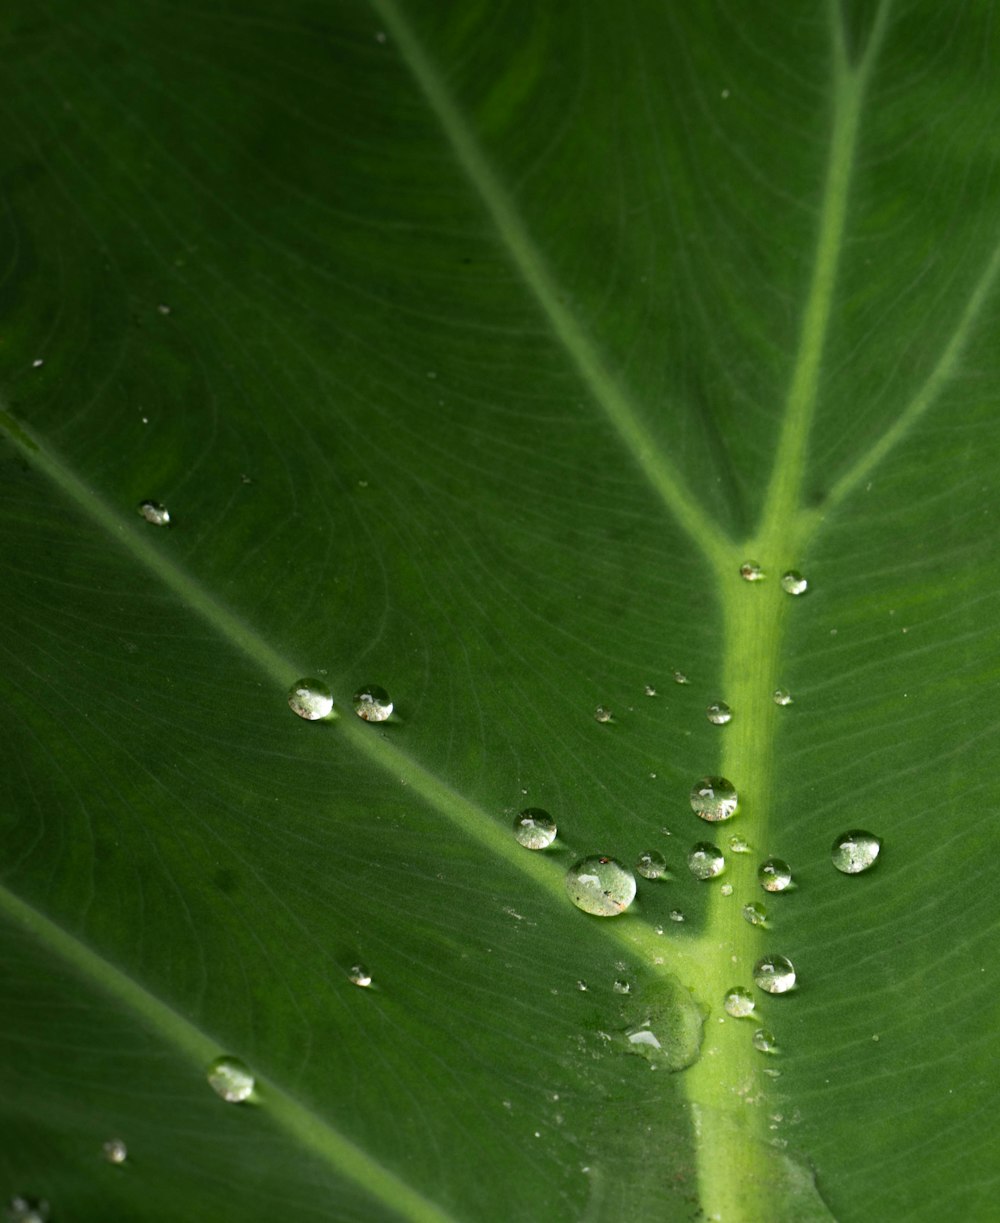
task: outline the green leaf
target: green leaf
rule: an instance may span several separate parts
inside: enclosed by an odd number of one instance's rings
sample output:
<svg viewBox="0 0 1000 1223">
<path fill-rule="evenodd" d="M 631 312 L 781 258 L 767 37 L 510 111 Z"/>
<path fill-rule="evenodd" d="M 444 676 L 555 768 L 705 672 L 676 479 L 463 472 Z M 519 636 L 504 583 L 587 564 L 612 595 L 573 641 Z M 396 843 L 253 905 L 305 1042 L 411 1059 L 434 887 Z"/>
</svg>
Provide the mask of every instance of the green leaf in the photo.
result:
<svg viewBox="0 0 1000 1223">
<path fill-rule="evenodd" d="M 0 1193 L 51 1203 L 51 1220 L 722 1220 L 727 1223 L 994 1217 L 993 1033 L 1000 1019 L 991 825 L 999 669 L 993 657 L 1000 361 L 994 341 L 998 245 L 997 44 L 990 6 L 928 3 L 501 5 L 424 0 L 188 6 L 17 4 L 4 17 L 2 432 L 4 800 L 0 808 Z M 670 863 L 621 916 L 591 917 L 569 902 L 563 875 L 590 854 L 631 862 L 652 849 Z M 732 823 L 699 822 L 688 795 L 704 776 L 731 778 L 741 798 Z M 858 827 L 883 838 L 877 865 L 853 877 L 832 868 L 833 838 Z M 224 1104 L 205 1081 L 217 1056 L 238 1057 L 257 1077 L 249 1100 Z M 309 675 L 331 687 L 336 717 L 307 723 L 288 710 L 288 688 Z M 560 832 L 549 849 L 523 849 L 511 823 L 529 805 L 551 811 Z M 791 958 L 797 988 L 775 996 L 753 986 L 755 961 L 768 954 Z M 388 689 L 396 712 L 382 724 L 355 718 L 351 694 L 372 683 Z M 728 859 L 721 878 L 698 882 L 685 865 L 695 841 L 716 841 Z M 795 888 L 763 893 L 756 868 L 769 855 L 791 863 Z M 754 1016 L 729 1018 L 722 997 L 735 985 L 753 990 Z M 144 499 L 168 506 L 169 527 L 135 512 Z M 781 589 L 790 569 L 809 580 L 800 598 Z M 754 1048 L 756 1027 L 772 1030 L 779 1054 Z M 722 727 L 704 715 L 720 699 L 734 711 Z M 109 1139 L 128 1145 L 123 1164 L 103 1157 Z M 750 901 L 767 906 L 763 926 L 741 916 Z"/>
</svg>

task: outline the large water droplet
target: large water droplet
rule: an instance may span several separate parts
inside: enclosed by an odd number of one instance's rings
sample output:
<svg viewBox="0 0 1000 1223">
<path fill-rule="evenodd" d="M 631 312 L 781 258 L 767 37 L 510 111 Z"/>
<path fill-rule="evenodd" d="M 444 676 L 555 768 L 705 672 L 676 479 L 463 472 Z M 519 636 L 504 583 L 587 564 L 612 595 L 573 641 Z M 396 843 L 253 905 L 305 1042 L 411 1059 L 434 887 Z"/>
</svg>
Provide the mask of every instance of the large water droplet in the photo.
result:
<svg viewBox="0 0 1000 1223">
<path fill-rule="evenodd" d="M 754 561 L 745 561 L 740 568 L 740 575 L 745 581 L 754 582 L 763 580 L 765 576 L 764 572 L 760 565 Z"/>
<path fill-rule="evenodd" d="M 794 702 L 791 695 L 787 690 L 781 689 L 776 689 L 773 694 L 773 700 L 776 705 L 783 706 L 787 706 Z"/>
<path fill-rule="evenodd" d="M 557 834 L 557 825 L 548 812 L 540 808 L 531 807 L 523 810 L 515 818 L 513 826 L 516 840 L 524 847 L 533 850 L 543 849 L 551 845 Z"/>
<path fill-rule="evenodd" d="M 20 1195 L 15 1195 L 9 1199 L 6 1209 L 5 1216 L 8 1223 L 45 1223 L 49 1219 L 50 1209 L 49 1204 L 46 1200 Z"/>
<path fill-rule="evenodd" d="M 694 785 L 690 794 L 691 807 L 699 817 L 710 822 L 718 822 L 730 819 L 737 811 L 738 797 L 735 787 L 725 778 L 714 776 L 706 776 Z"/>
<path fill-rule="evenodd" d="M 642 852 L 639 856 L 636 865 L 636 869 L 641 876 L 647 879 L 653 880 L 661 878 L 667 871 L 667 861 L 664 855 L 658 851 L 650 849 Z"/>
<path fill-rule="evenodd" d="M 767 913 L 764 905 L 758 902 L 754 902 L 743 905 L 742 914 L 745 920 L 750 924 L 756 926 L 765 926 L 767 919 Z"/>
<path fill-rule="evenodd" d="M 361 719 L 370 722 L 381 722 L 387 720 L 393 712 L 393 703 L 385 689 L 376 685 L 368 685 L 355 693 L 353 699 L 354 710 Z"/>
<path fill-rule="evenodd" d="M 881 838 L 869 832 L 861 830 L 852 830 L 839 835 L 832 845 L 831 854 L 833 864 L 840 872 L 848 874 L 858 874 L 871 868 L 875 863 L 879 855 L 882 843 Z"/>
<path fill-rule="evenodd" d="M 361 964 L 355 964 L 349 969 L 348 978 L 351 983 L 362 988 L 367 988 L 371 986 L 372 982 L 372 977 L 368 970 Z"/>
<path fill-rule="evenodd" d="M 748 1017 L 755 1011 L 755 1003 L 750 991 L 742 987 L 737 986 L 730 989 L 724 997 L 723 1002 L 724 1009 L 730 1016 L 738 1018 Z"/>
<path fill-rule="evenodd" d="M 796 972 L 790 960 L 781 955 L 773 955 L 762 958 L 755 964 L 753 974 L 755 982 L 760 989 L 772 994 L 782 994 L 792 989 L 796 983 Z"/>
<path fill-rule="evenodd" d="M 762 888 L 769 892 L 781 892 L 787 889 L 792 881 L 792 874 L 789 865 L 784 861 L 778 858 L 769 858 L 758 867 L 758 879 Z"/>
<path fill-rule="evenodd" d="M 143 500 L 137 507 L 138 512 L 149 524 L 160 526 L 169 526 L 171 519 L 170 514 L 166 507 L 160 503 L 150 500 Z"/>
<path fill-rule="evenodd" d="M 773 1033 L 766 1029 L 760 1028 L 755 1031 L 752 1038 L 753 1047 L 763 1053 L 774 1054 L 780 1051 Z"/>
<path fill-rule="evenodd" d="M 706 715 L 710 723 L 717 725 L 723 725 L 728 723 L 732 718 L 732 713 L 730 707 L 725 702 L 717 701 L 707 706 Z"/>
<path fill-rule="evenodd" d="M 123 1164 L 127 1159 L 127 1145 L 122 1139 L 116 1138 L 105 1141 L 102 1145 L 102 1154 L 106 1161 L 113 1164 Z"/>
<path fill-rule="evenodd" d="M 798 596 L 806 592 L 808 588 L 808 580 L 795 570 L 789 570 L 781 577 L 781 586 L 784 591 L 790 595 Z"/>
<path fill-rule="evenodd" d="M 215 1059 L 207 1068 L 207 1080 L 218 1096 L 227 1102 L 235 1103 L 244 1101 L 249 1098 L 254 1089 L 255 1079 L 248 1067 L 239 1059 L 229 1056 L 222 1056 Z"/>
<path fill-rule="evenodd" d="M 604 706 L 600 705 L 595 708 L 593 716 L 597 722 L 606 723 L 613 721 L 613 714 L 611 710 Z"/>
<path fill-rule="evenodd" d="M 591 856 L 577 863 L 566 872 L 565 884 L 569 897 L 576 906 L 587 913 L 604 917 L 615 916 L 625 911 L 634 899 L 636 891 L 636 880 L 631 871 L 615 859 L 603 856 Z"/>
<path fill-rule="evenodd" d="M 333 698 L 329 687 L 321 680 L 311 677 L 306 677 L 297 681 L 290 689 L 288 695 L 288 704 L 294 713 L 305 720 L 317 720 L 327 717 L 331 712 L 333 705 Z"/>
<path fill-rule="evenodd" d="M 695 1062 L 700 1050 L 704 1015 L 687 990 L 672 980 L 661 980 L 646 984 L 630 995 L 623 1012 L 627 1024 L 623 1033 L 626 1050 L 648 1060 L 651 1069 L 674 1071 L 683 1069 Z"/>
<path fill-rule="evenodd" d="M 721 851 L 714 843 L 700 842 L 691 847 L 687 857 L 687 862 L 691 873 L 701 880 L 708 880 L 718 876 L 725 870 L 725 861 Z"/>
</svg>

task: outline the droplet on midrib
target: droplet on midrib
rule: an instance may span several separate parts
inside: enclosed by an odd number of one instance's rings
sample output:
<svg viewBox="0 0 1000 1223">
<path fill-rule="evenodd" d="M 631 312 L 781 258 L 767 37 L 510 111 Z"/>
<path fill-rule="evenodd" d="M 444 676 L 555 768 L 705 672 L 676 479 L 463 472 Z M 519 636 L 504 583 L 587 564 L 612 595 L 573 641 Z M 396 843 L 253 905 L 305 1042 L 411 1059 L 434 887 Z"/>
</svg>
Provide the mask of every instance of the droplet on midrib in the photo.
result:
<svg viewBox="0 0 1000 1223">
<path fill-rule="evenodd" d="M 516 816 L 513 824 L 515 837 L 519 844 L 530 850 L 538 850 L 546 848 L 553 842 L 557 834 L 557 825 L 548 812 L 540 808 L 531 807 L 523 810 Z"/>
<path fill-rule="evenodd" d="M 735 1018 L 742 1018 L 751 1016 L 755 1009 L 755 1003 L 750 991 L 742 987 L 736 986 L 728 991 L 724 997 L 723 1004 L 726 1013 Z"/>
<path fill-rule="evenodd" d="M 358 717 L 365 721 L 372 722 L 381 722 L 387 720 L 393 712 L 393 703 L 386 690 L 378 685 L 369 685 L 358 690 L 354 695 L 353 700 L 354 710 Z"/>
<path fill-rule="evenodd" d="M 635 877 L 629 869 L 615 859 L 605 856 L 591 856 L 578 862 L 568 870 L 565 879 L 565 887 L 572 902 L 580 909 L 590 914 L 605 917 L 617 916 L 625 911 L 633 901 L 636 891 Z"/>
<path fill-rule="evenodd" d="M 746 561 L 740 567 L 740 575 L 745 581 L 752 582 L 762 581 L 766 575 L 758 563 L 754 561 Z"/>
<path fill-rule="evenodd" d="M 688 854 L 687 861 L 691 873 L 700 880 L 708 880 L 718 877 L 725 870 L 725 860 L 721 851 L 715 844 L 704 842 L 694 844 Z"/>
<path fill-rule="evenodd" d="M 762 888 L 769 892 L 781 892 L 785 890 L 791 885 L 792 879 L 791 869 L 785 861 L 777 858 L 769 858 L 762 863 L 758 869 L 758 879 Z"/>
<path fill-rule="evenodd" d="M 730 819 L 736 812 L 738 804 L 738 797 L 735 787 L 726 778 L 708 775 L 695 784 L 690 793 L 690 800 L 692 808 L 699 817 L 709 822 L 720 822 Z"/>
<path fill-rule="evenodd" d="M 796 985 L 796 972 L 790 960 L 780 955 L 772 955 L 763 958 L 755 964 L 753 974 L 755 982 L 760 989 L 771 994 L 784 994 Z"/>
<path fill-rule="evenodd" d="M 791 570 L 782 575 L 781 582 L 781 586 L 784 591 L 790 595 L 797 596 L 802 595 L 808 588 L 808 580 L 797 571 Z"/>
<path fill-rule="evenodd" d="M 293 684 L 288 693 L 288 704 L 294 713 L 305 720 L 319 720 L 325 718 L 332 712 L 333 698 L 329 687 L 322 681 L 313 677 L 304 677 Z"/>
<path fill-rule="evenodd" d="M 241 1060 L 230 1056 L 222 1056 L 215 1059 L 208 1067 L 206 1076 L 209 1084 L 219 1097 L 227 1102 L 238 1103 L 247 1100 L 253 1092 L 255 1083 L 254 1075 Z"/>
</svg>

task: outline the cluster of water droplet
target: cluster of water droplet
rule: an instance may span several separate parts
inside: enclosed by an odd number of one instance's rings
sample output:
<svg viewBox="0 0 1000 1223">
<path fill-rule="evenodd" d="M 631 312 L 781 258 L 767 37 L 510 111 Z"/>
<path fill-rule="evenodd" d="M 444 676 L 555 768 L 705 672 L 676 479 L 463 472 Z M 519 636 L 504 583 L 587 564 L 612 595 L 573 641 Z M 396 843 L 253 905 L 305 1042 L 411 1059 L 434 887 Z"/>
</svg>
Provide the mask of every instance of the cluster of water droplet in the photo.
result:
<svg viewBox="0 0 1000 1223">
<path fill-rule="evenodd" d="M 295 682 L 288 691 L 288 705 L 294 713 L 305 720 L 314 721 L 328 718 L 332 713 L 334 701 L 330 686 L 317 677 L 303 677 Z M 393 703 L 386 690 L 378 685 L 368 685 L 355 692 L 353 699 L 353 709 L 361 720 L 368 722 L 384 722 L 391 716 L 394 708 Z"/>
</svg>

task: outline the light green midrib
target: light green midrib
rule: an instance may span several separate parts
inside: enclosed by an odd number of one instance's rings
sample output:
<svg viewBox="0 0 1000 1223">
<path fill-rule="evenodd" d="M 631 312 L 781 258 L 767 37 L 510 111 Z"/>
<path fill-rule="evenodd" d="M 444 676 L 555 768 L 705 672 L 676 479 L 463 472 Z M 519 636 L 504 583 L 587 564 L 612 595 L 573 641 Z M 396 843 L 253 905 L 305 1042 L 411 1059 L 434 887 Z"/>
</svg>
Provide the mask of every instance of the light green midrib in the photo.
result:
<svg viewBox="0 0 1000 1223">
<path fill-rule="evenodd" d="M 726 556 L 728 540 L 690 491 L 675 464 L 670 461 L 643 422 L 634 404 L 616 378 L 611 374 L 591 338 L 565 303 L 559 288 L 512 201 L 490 165 L 437 70 L 393 0 L 370 0 L 438 121 L 458 163 L 481 200 L 514 264 L 594 399 L 605 414 L 643 474 L 679 524 L 711 564 L 717 568 Z"/>
<path fill-rule="evenodd" d="M 180 1015 L 84 943 L 0 885 L 0 911 L 8 921 L 21 928 L 76 970 L 82 977 L 140 1018 L 147 1028 L 187 1058 L 202 1078 L 213 1058 L 232 1051 L 222 1048 L 211 1036 Z M 452 1217 L 365 1153 L 287 1091 L 255 1070 L 255 1095 L 272 1120 L 333 1169 L 401 1217 L 416 1223 L 454 1223 Z"/>
</svg>

